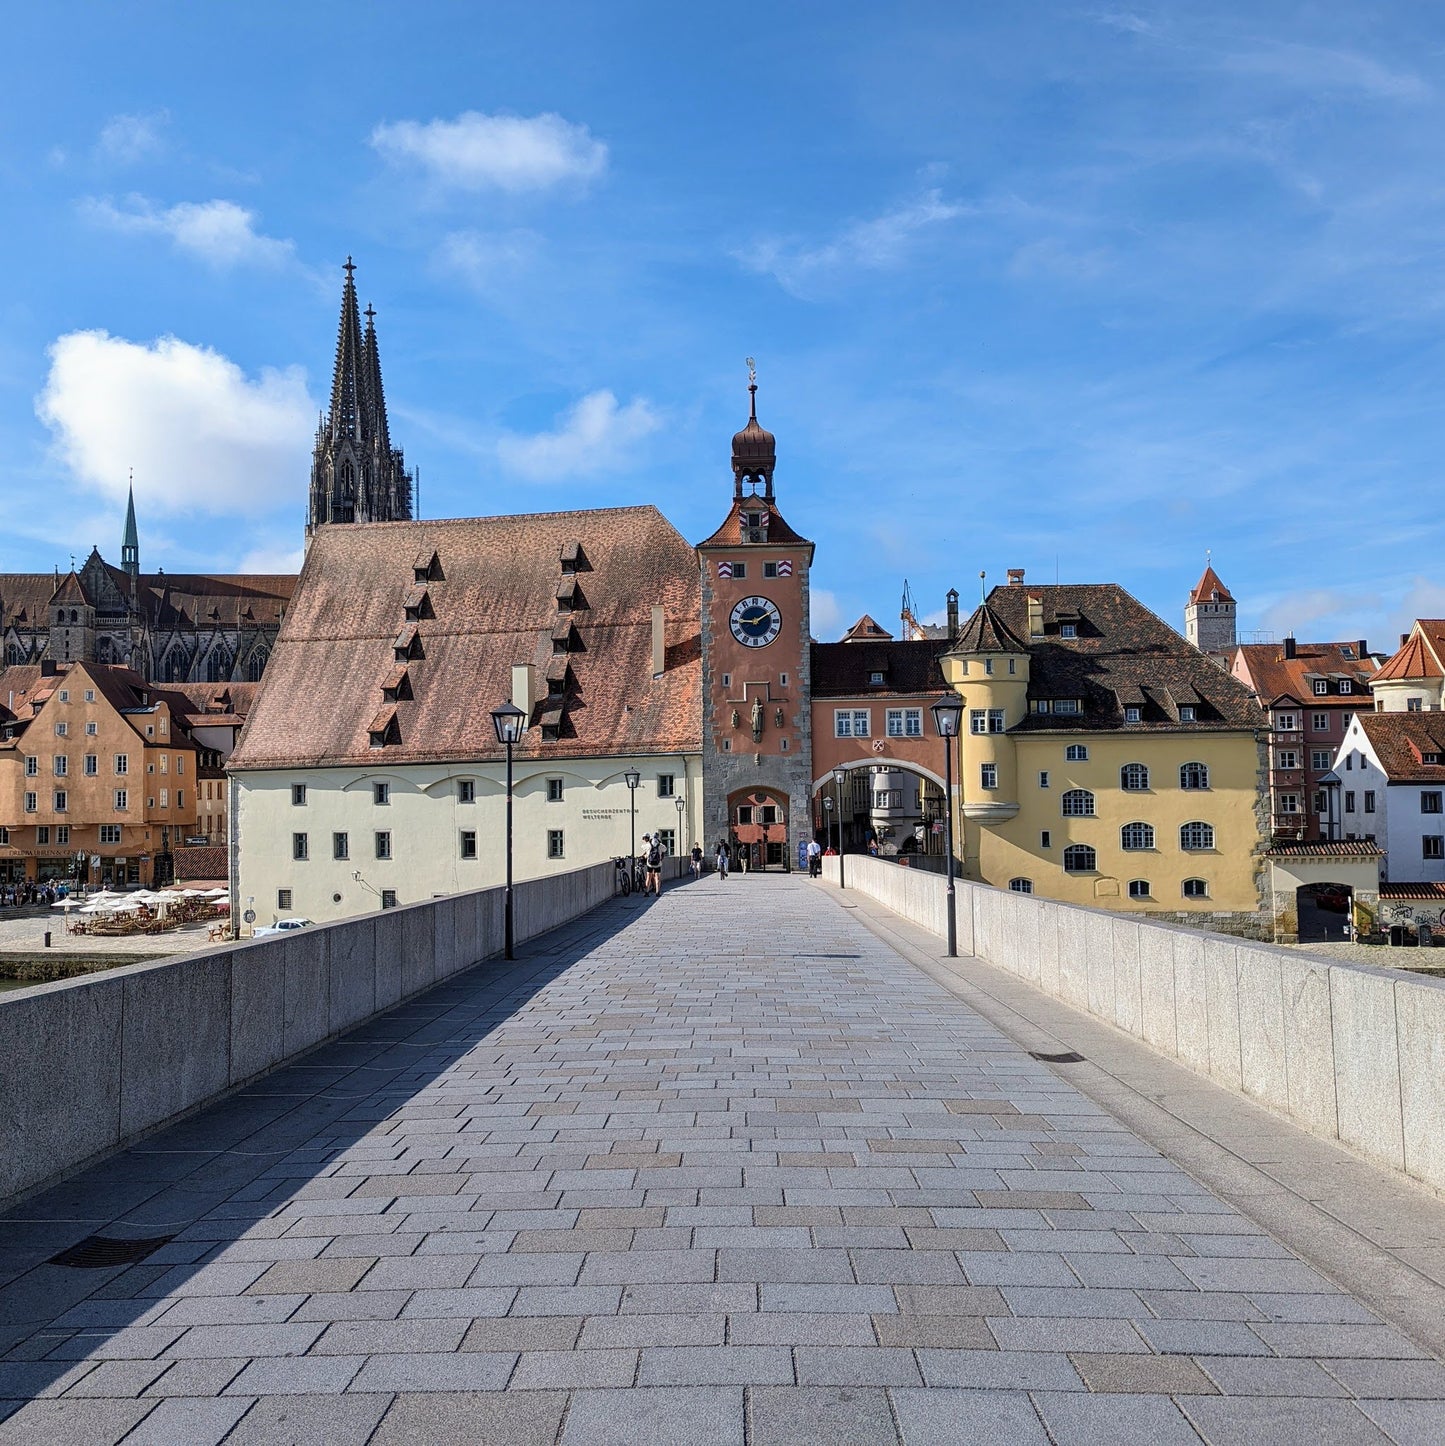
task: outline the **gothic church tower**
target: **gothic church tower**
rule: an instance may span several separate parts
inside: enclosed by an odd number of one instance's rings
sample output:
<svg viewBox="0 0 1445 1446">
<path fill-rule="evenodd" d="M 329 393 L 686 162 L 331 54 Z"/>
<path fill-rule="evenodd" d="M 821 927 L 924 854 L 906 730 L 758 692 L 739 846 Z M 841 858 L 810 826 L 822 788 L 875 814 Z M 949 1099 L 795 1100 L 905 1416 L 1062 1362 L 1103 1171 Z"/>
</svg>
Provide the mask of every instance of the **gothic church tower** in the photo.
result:
<svg viewBox="0 0 1445 1446">
<path fill-rule="evenodd" d="M 373 310 L 369 305 L 363 333 L 353 276 L 355 266 L 347 259 L 330 407 L 316 432 L 306 533 L 308 542 L 316 527 L 326 523 L 410 520 L 412 516 L 412 476 L 406 471 L 402 452 L 390 443 Z"/>
</svg>

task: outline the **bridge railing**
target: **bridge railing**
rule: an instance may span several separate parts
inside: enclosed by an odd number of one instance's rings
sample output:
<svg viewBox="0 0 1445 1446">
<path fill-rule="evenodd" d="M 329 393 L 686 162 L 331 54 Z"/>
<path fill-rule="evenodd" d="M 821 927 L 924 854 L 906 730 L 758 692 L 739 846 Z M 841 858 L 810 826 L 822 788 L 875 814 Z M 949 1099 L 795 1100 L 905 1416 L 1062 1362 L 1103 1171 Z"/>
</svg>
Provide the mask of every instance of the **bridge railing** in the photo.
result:
<svg viewBox="0 0 1445 1446">
<path fill-rule="evenodd" d="M 958 948 L 1023 978 L 1042 991 L 1120 1028 L 1141 1042 L 1327 1139 L 1336 1140 L 1372 1161 L 1445 1191 L 1445 980 L 1403 971 L 1312 956 L 1303 950 L 1250 942 L 959 881 L 956 896 Z M 845 883 L 941 938 L 946 935 L 944 879 L 867 857 L 848 855 Z M 838 860 L 825 857 L 824 876 L 837 883 Z"/>
<path fill-rule="evenodd" d="M 44 1185 L 216 1100 L 416 994 L 503 951 L 503 893 L 499 887 L 444 897 L 184 957 L 130 966 L 0 996 L 0 1203 Z M 614 896 L 614 865 L 609 862 L 516 884 L 514 902 L 515 940 L 525 942 L 585 913 Z M 681 873 L 682 860 L 668 860 L 669 874 Z"/>
</svg>

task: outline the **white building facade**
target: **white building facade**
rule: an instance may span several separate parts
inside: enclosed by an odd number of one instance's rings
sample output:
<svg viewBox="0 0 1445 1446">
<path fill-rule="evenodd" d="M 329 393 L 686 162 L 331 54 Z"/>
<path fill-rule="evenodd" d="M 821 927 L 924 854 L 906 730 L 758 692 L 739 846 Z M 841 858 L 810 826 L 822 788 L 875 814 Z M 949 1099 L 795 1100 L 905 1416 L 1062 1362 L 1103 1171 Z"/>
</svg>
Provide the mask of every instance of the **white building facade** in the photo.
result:
<svg viewBox="0 0 1445 1446">
<path fill-rule="evenodd" d="M 1330 788 L 1337 796 L 1341 836 L 1346 840 L 1373 839 L 1384 852 L 1380 877 L 1391 882 L 1445 882 L 1445 721 L 1438 715 L 1390 712 L 1359 714 L 1353 719 L 1338 752 Z"/>
</svg>

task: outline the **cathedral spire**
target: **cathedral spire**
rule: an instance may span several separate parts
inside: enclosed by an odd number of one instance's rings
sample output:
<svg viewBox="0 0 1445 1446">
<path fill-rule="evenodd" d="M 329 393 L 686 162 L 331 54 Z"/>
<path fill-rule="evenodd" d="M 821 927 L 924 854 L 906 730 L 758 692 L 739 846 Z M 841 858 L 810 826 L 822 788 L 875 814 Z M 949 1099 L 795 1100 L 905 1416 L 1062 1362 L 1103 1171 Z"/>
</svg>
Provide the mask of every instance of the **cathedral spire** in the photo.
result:
<svg viewBox="0 0 1445 1446">
<path fill-rule="evenodd" d="M 390 443 L 373 309 L 368 305 L 364 329 L 354 281 L 355 266 L 350 257 L 346 261 L 330 406 L 318 434 L 313 460 L 307 527 L 307 538 L 323 523 L 410 520 L 412 513 L 412 480 L 406 472 L 402 453 Z"/>
<path fill-rule="evenodd" d="M 128 501 L 121 553 L 122 569 L 133 578 L 138 577 L 139 571 L 139 547 L 133 488 L 133 470 L 128 489 Z"/>
<path fill-rule="evenodd" d="M 349 256 L 343 269 L 347 275 L 344 283 L 333 378 L 329 422 L 329 430 L 333 443 L 348 438 L 359 442 L 363 440 L 366 410 L 363 344 L 354 278 L 355 265 Z"/>
</svg>

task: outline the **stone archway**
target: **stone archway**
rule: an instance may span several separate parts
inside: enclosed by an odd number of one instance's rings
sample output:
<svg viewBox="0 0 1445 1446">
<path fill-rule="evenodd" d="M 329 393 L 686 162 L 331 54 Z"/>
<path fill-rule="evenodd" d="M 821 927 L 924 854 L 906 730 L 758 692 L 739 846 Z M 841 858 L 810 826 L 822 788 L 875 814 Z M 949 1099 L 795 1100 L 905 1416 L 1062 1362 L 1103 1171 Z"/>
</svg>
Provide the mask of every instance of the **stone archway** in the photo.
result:
<svg viewBox="0 0 1445 1446">
<path fill-rule="evenodd" d="M 735 867 L 749 871 L 779 869 L 785 872 L 791 870 L 789 802 L 787 793 L 761 784 L 733 791 L 728 798 L 729 839 L 733 849 Z"/>
<path fill-rule="evenodd" d="M 944 844 L 945 791 L 942 780 L 924 766 L 880 751 L 874 758 L 844 764 L 845 777 L 841 793 L 830 774 L 814 781 L 813 808 L 815 836 L 824 847 L 838 847 L 840 833 L 845 852 L 873 852 L 876 845 L 879 856 L 941 872 L 945 869 Z"/>
<path fill-rule="evenodd" d="M 1300 943 L 1339 942 L 1349 937 L 1348 924 L 1353 911 L 1353 886 L 1348 883 L 1321 881 L 1302 884 L 1296 887 L 1297 936 Z"/>
</svg>

